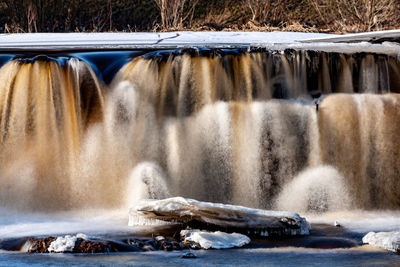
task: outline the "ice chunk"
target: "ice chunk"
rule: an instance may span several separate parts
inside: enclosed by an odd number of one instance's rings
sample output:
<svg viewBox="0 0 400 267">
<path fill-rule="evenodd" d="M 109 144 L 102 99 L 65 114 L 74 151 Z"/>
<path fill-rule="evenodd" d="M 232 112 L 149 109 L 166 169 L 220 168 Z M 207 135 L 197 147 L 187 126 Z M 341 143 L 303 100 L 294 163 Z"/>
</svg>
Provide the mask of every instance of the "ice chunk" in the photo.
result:
<svg viewBox="0 0 400 267">
<path fill-rule="evenodd" d="M 182 230 L 180 233 L 181 237 L 184 238 L 184 242 L 193 242 L 199 244 L 201 248 L 208 249 L 212 248 L 217 249 L 222 249 L 236 247 L 241 247 L 250 243 L 250 238 L 245 235 L 237 233 L 227 233 L 218 231 L 214 232 L 203 231 L 197 230 Z"/>
<path fill-rule="evenodd" d="M 273 235 L 305 235 L 309 234 L 310 226 L 307 221 L 296 213 L 284 211 L 273 211 L 249 208 L 241 206 L 221 204 L 217 203 L 203 202 L 191 199 L 180 197 L 175 197 L 161 200 L 143 200 L 130 209 L 129 216 L 129 225 L 135 225 L 139 218 L 186 223 L 191 222 L 198 222 L 224 228 L 231 228 L 236 231 L 252 234 L 256 234 L 264 236 Z"/>
<path fill-rule="evenodd" d="M 66 252 L 72 252 L 75 246 L 76 241 L 80 238 L 86 240 L 89 238 L 84 234 L 80 233 L 75 236 L 67 235 L 64 237 L 57 237 L 57 239 L 52 242 L 51 243 L 48 249 L 49 252 L 55 252 L 59 253 Z"/>
<path fill-rule="evenodd" d="M 77 237 L 75 236 L 66 235 L 65 237 L 57 237 L 57 239 L 51 243 L 48 249 L 49 252 L 72 252 L 75 246 L 76 240 L 77 242 Z"/>
<path fill-rule="evenodd" d="M 89 239 L 88 236 L 82 233 L 79 233 L 75 236 L 78 238 L 80 238 L 84 240 L 88 240 Z"/>
<path fill-rule="evenodd" d="M 386 249 L 391 251 L 400 253 L 400 231 L 394 231 L 390 232 L 370 232 L 362 238 L 363 243 L 367 243 L 373 246 L 374 246 Z"/>
</svg>

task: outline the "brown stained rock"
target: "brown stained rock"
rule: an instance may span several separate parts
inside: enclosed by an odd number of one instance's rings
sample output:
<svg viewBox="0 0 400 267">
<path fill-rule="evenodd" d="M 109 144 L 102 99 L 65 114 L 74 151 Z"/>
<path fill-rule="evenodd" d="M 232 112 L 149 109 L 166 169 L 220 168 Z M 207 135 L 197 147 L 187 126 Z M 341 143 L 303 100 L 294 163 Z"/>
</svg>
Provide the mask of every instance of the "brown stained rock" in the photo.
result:
<svg viewBox="0 0 400 267">
<path fill-rule="evenodd" d="M 191 247 L 175 240 L 172 238 L 157 240 L 154 238 L 148 240 L 130 239 L 124 241 L 124 242 L 108 240 L 86 240 L 78 237 L 72 252 L 63 252 L 66 253 L 85 253 L 89 254 L 96 253 L 121 252 L 132 252 L 147 251 L 162 250 L 167 251 L 180 250 Z M 49 253 L 48 249 L 50 245 L 57 238 L 53 237 L 49 237 L 41 239 L 31 238 L 25 242 L 26 251 L 29 253 Z"/>
<path fill-rule="evenodd" d="M 101 253 L 110 252 L 112 248 L 111 247 L 107 242 L 98 241 L 94 241 L 84 240 L 80 238 L 78 238 L 74 248 L 73 253 Z"/>
<path fill-rule="evenodd" d="M 109 252 L 113 249 L 107 242 L 97 241 L 93 241 L 85 240 L 78 238 L 74 248 L 73 253 L 99 253 Z M 26 245 L 28 248 L 27 253 L 49 253 L 48 249 L 50 245 L 57 238 L 53 237 L 46 237 L 48 238 L 39 239 L 31 238 L 26 241 Z"/>
<path fill-rule="evenodd" d="M 52 242 L 57 238 L 53 237 L 46 237 L 48 238 L 40 239 L 31 238 L 26 242 L 29 242 L 29 248 L 27 252 L 30 253 L 48 253 L 48 248 Z"/>
</svg>

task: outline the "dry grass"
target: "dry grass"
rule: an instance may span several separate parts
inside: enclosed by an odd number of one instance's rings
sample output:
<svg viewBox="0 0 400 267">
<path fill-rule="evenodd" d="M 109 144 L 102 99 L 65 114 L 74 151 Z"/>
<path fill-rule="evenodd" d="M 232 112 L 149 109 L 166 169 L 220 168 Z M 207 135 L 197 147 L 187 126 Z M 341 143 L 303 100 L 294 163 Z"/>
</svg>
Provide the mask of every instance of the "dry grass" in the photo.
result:
<svg viewBox="0 0 400 267">
<path fill-rule="evenodd" d="M 399 0 L 308 0 L 310 5 L 312 6 L 317 13 L 321 21 L 326 23 L 327 26 L 334 31 L 341 32 L 360 32 L 387 29 L 391 25 L 395 26 L 397 24 L 399 17 Z"/>
<path fill-rule="evenodd" d="M 174 28 L 178 28 L 182 27 L 186 23 L 190 24 L 193 19 L 194 12 L 195 8 L 199 1 L 200 0 L 154 0 L 158 7 L 160 11 L 161 21 L 161 29 Z"/>
<path fill-rule="evenodd" d="M 285 17 L 286 17 L 285 10 L 288 1 L 282 0 L 244 0 L 244 4 L 247 6 L 250 11 L 251 15 L 251 21 L 260 24 L 273 24 L 278 21 Z"/>
</svg>

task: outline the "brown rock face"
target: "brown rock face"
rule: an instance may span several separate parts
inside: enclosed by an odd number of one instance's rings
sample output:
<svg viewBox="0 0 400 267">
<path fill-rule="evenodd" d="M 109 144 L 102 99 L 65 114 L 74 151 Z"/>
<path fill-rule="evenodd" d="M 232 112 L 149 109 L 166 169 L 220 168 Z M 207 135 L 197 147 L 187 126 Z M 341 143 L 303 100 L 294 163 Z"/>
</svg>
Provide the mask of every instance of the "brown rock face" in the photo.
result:
<svg viewBox="0 0 400 267">
<path fill-rule="evenodd" d="M 72 253 L 101 253 L 113 251 L 111 244 L 101 241 L 93 241 L 85 240 L 81 238 L 78 238 Z M 49 253 L 48 249 L 50 245 L 57 238 L 53 237 L 46 237 L 48 238 L 39 239 L 31 238 L 26 241 L 26 246 L 28 247 L 27 252 L 30 253 Z"/>
<path fill-rule="evenodd" d="M 148 240 L 130 239 L 124 241 L 110 240 L 86 240 L 81 238 L 77 238 L 75 245 L 72 251 L 65 251 L 62 253 L 98 253 L 121 252 L 134 252 L 147 251 L 162 250 L 166 251 L 181 250 L 186 248 L 193 247 L 185 244 L 174 239 L 167 239 L 163 237 L 162 239 L 153 238 Z M 49 253 L 48 249 L 51 243 L 57 239 L 54 237 L 48 237 L 46 238 L 31 238 L 27 240 L 23 246 L 22 251 L 30 253 Z"/>
<path fill-rule="evenodd" d="M 27 252 L 30 253 L 48 253 L 48 248 L 52 242 L 57 238 L 54 237 L 49 237 L 42 239 L 38 239 L 32 238 L 28 239 L 27 244 L 29 241 L 29 248 Z"/>
<path fill-rule="evenodd" d="M 74 248 L 73 253 L 99 253 L 110 252 L 111 250 L 111 246 L 105 242 L 84 240 L 80 238 L 78 238 Z"/>
</svg>

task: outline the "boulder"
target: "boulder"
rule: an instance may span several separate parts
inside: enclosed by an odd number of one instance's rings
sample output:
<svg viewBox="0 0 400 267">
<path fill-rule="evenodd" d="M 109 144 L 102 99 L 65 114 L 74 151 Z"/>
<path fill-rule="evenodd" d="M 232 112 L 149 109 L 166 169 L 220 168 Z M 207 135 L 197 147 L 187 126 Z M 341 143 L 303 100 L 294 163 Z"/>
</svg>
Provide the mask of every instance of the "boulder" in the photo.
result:
<svg viewBox="0 0 400 267">
<path fill-rule="evenodd" d="M 57 237 L 35 238 L 31 238 L 26 241 L 22 249 L 22 251 L 30 253 L 94 253 L 117 252 L 123 252 L 142 251 L 142 249 L 137 246 L 122 242 L 111 240 L 88 239 L 86 235 L 80 234 L 76 235 L 69 235 Z"/>
<path fill-rule="evenodd" d="M 161 222 L 178 223 L 191 226 L 193 228 L 213 230 L 221 230 L 227 232 L 236 232 L 243 233 L 247 235 L 265 236 L 296 235 L 309 235 L 310 224 L 296 213 L 284 211 L 276 211 L 256 209 L 240 206 L 215 203 L 197 201 L 197 200 L 180 197 L 174 197 L 161 200 L 142 200 L 129 210 L 129 226 L 141 224 L 144 222 L 158 224 Z"/>
</svg>

